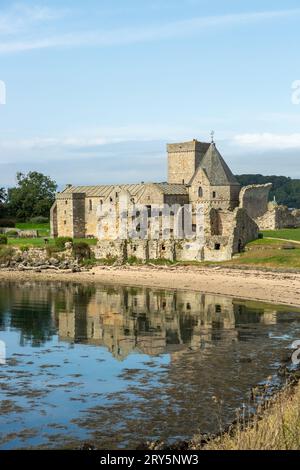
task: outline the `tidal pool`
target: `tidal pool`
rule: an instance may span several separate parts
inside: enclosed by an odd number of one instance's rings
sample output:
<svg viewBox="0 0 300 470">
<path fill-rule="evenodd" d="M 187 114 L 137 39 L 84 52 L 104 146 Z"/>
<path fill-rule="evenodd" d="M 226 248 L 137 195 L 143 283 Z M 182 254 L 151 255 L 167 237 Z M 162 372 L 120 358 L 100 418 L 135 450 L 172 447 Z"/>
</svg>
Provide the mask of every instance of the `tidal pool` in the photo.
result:
<svg viewBox="0 0 300 470">
<path fill-rule="evenodd" d="M 0 340 L 7 359 L 0 366 L 0 449 L 35 448 L 77 448 L 86 440 L 103 449 L 134 448 L 140 441 L 162 439 L 170 442 L 190 438 L 197 432 L 215 432 L 235 419 L 237 409 L 249 402 L 249 394 L 252 387 L 264 381 L 276 380 L 276 371 L 282 360 L 288 361 L 291 356 L 291 343 L 300 337 L 300 311 L 294 308 L 276 306 L 187 291 L 168 291 L 155 289 L 62 283 L 25 282 L 21 284 L 1 282 L 0 287 Z"/>
</svg>

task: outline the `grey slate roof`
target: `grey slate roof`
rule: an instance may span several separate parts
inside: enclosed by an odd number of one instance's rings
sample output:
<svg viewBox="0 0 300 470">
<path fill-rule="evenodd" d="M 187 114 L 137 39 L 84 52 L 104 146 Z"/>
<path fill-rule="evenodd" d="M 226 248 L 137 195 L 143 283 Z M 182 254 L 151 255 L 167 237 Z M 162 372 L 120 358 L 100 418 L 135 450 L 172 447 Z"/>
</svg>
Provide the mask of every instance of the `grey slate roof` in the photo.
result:
<svg viewBox="0 0 300 470">
<path fill-rule="evenodd" d="M 120 185 L 107 185 L 85 186 L 67 186 L 61 193 L 85 193 L 89 197 L 105 197 L 109 195 L 116 187 L 127 190 L 130 194 L 135 195 L 143 188 L 144 184 L 124 184 Z"/>
<path fill-rule="evenodd" d="M 212 186 L 235 185 L 239 185 L 237 180 L 229 168 L 219 152 L 216 147 L 214 143 L 212 143 L 205 154 L 200 164 L 200 168 L 204 169 L 210 182 Z"/>
<path fill-rule="evenodd" d="M 105 198 L 116 188 L 125 189 L 130 195 L 135 196 L 138 194 L 148 186 L 151 185 L 155 185 L 163 194 L 170 195 L 187 195 L 187 189 L 185 185 L 179 184 L 169 184 L 165 182 L 161 183 L 147 183 L 131 184 L 109 185 L 85 186 L 67 186 L 61 193 L 84 193 L 88 197 L 101 197 Z"/>
<path fill-rule="evenodd" d="M 187 187 L 183 184 L 173 184 L 165 182 L 161 183 L 153 183 L 164 193 L 162 194 L 171 195 L 184 195 L 188 194 L 187 189 Z"/>
</svg>

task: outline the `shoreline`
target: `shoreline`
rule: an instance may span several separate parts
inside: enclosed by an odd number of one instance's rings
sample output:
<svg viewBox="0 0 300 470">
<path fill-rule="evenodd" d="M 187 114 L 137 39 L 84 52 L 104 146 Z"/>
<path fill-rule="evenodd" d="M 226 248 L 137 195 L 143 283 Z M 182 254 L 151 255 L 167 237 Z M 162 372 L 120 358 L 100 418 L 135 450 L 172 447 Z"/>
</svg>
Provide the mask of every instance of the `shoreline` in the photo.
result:
<svg viewBox="0 0 300 470">
<path fill-rule="evenodd" d="M 223 295 L 237 299 L 263 302 L 296 307 L 300 307 L 300 272 L 278 271 L 224 267 L 174 266 L 126 266 L 113 267 L 103 266 L 97 266 L 89 270 L 76 273 L 65 271 L 49 270 L 40 272 L 28 271 L 0 270 L 0 281 L 17 281 L 67 282 L 94 283 L 116 285 L 149 287 L 159 289 L 174 289 L 198 292 L 215 295 Z"/>
</svg>

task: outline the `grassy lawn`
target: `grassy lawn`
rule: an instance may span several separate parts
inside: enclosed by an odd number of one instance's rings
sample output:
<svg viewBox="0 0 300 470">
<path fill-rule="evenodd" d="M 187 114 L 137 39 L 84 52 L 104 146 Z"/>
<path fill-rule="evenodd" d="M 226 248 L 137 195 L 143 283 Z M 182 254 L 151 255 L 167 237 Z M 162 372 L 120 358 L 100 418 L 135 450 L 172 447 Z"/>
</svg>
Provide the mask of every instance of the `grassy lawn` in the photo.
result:
<svg viewBox="0 0 300 470">
<path fill-rule="evenodd" d="M 50 235 L 50 223 L 46 223 L 38 224 L 29 222 L 26 222 L 22 223 L 16 223 L 16 228 L 23 230 L 38 230 L 41 237 L 46 237 Z"/>
<path fill-rule="evenodd" d="M 262 232 L 264 236 L 264 237 L 279 238 L 290 240 L 300 241 L 300 228 L 294 228 L 296 229 L 290 228 L 292 229 L 282 229 L 276 230 L 264 231 Z"/>
<path fill-rule="evenodd" d="M 46 246 L 44 240 L 44 238 L 8 238 L 8 245 L 18 247 L 23 246 L 42 248 Z M 75 242 L 84 242 L 90 245 L 96 245 L 98 240 L 94 239 L 74 239 Z M 50 238 L 49 237 L 49 241 L 48 246 L 54 246 L 55 244 L 55 240 Z"/>
<path fill-rule="evenodd" d="M 300 245 L 269 238 L 270 239 L 265 238 L 263 239 L 259 239 L 249 243 L 246 248 L 246 251 L 236 256 L 231 260 L 223 263 L 227 265 L 246 265 L 258 267 L 280 268 L 287 269 L 289 268 L 300 269 Z M 285 249 L 285 247 L 290 245 L 294 246 L 294 249 Z"/>
</svg>

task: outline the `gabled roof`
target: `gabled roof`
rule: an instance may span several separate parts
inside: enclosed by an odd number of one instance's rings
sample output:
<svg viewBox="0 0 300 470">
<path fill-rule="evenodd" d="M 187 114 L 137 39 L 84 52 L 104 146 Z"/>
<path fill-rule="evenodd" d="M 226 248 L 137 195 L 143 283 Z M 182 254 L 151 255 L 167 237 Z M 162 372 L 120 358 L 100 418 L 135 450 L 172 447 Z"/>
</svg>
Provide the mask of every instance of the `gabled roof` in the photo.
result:
<svg viewBox="0 0 300 470">
<path fill-rule="evenodd" d="M 135 196 L 141 193 L 141 191 L 145 190 L 147 186 L 151 186 L 154 185 L 158 190 L 164 194 L 169 195 L 187 195 L 187 189 L 185 185 L 181 184 L 171 184 L 164 182 L 160 183 L 149 183 L 131 184 L 109 185 L 85 186 L 67 186 L 61 193 L 84 193 L 88 197 L 108 197 L 111 192 L 117 189 L 126 190 L 131 196 Z"/>
<path fill-rule="evenodd" d="M 202 160 L 200 164 L 200 168 L 204 170 L 209 180 L 211 185 L 216 186 L 239 185 L 237 180 L 229 168 L 219 152 L 213 142 L 209 147 Z"/>
<path fill-rule="evenodd" d="M 187 187 L 183 184 L 176 184 L 164 182 L 162 183 L 154 183 L 154 185 L 158 187 L 161 192 L 166 195 L 186 195 L 188 194 Z"/>
<path fill-rule="evenodd" d="M 86 186 L 67 186 L 61 193 L 83 193 L 87 195 L 85 196 L 92 197 L 101 197 L 105 198 L 116 188 L 124 189 L 128 191 L 129 194 L 134 195 L 138 194 L 139 191 L 142 190 L 145 185 L 143 184 L 123 184 L 119 185 L 108 185 Z"/>
</svg>

